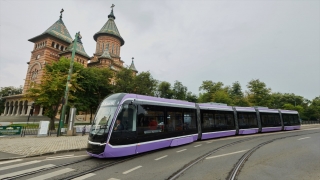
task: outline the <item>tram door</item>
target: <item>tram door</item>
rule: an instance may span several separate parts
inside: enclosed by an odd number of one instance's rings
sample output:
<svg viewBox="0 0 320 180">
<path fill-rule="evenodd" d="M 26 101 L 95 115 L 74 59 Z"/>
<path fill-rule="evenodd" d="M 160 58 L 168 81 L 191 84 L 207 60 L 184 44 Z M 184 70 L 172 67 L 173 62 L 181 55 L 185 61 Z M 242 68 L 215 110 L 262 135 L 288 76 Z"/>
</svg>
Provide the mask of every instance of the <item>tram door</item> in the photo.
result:
<svg viewBox="0 0 320 180">
<path fill-rule="evenodd" d="M 134 144 L 137 142 L 136 129 L 137 110 L 136 105 L 130 104 L 124 104 L 121 109 L 117 117 L 113 127 L 111 136 L 109 141 L 111 145 L 119 145 Z"/>
</svg>

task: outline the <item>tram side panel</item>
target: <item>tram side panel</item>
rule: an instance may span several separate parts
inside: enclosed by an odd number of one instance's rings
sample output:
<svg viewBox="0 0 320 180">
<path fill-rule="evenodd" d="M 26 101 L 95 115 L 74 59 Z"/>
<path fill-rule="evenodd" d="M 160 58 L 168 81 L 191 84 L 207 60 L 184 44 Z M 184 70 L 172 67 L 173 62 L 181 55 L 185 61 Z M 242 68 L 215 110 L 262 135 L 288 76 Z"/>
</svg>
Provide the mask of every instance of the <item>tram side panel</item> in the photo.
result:
<svg viewBox="0 0 320 180">
<path fill-rule="evenodd" d="M 202 140 L 207 139 L 223 137 L 232 136 L 236 134 L 235 120 L 234 117 L 233 111 L 210 110 L 209 110 L 201 110 L 201 118 Z"/>
</svg>

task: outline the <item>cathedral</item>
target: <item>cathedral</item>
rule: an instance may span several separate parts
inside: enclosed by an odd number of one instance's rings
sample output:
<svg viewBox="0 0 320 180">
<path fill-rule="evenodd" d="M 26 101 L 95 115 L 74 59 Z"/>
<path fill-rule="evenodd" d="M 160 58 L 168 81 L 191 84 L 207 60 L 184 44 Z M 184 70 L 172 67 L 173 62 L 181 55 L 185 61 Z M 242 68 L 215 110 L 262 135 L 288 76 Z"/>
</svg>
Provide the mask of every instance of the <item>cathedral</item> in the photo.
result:
<svg viewBox="0 0 320 180">
<path fill-rule="evenodd" d="M 22 94 L 8 96 L 3 98 L 6 99 L 4 112 L 1 112 L 1 116 L 27 116 L 30 114 L 32 102 L 23 99 L 23 93 L 29 89 L 32 84 L 36 83 L 40 84 L 44 73 L 44 66 L 53 62 L 59 61 L 61 56 L 71 59 L 73 48 L 73 39 L 70 34 L 62 19 L 63 8 L 62 9 L 58 20 L 43 33 L 28 40 L 34 44 L 34 48 L 31 52 L 31 57 L 28 63 L 28 68 Z M 81 64 L 86 68 L 94 67 L 103 68 L 109 68 L 116 73 L 118 71 L 122 68 L 124 68 L 124 62 L 120 56 L 121 48 L 125 42 L 121 36 L 115 22 L 116 18 L 113 11 L 114 4 L 110 7 L 112 8 L 111 12 L 108 16 L 108 20 L 97 33 L 93 34 L 93 38 L 96 42 L 96 48 L 93 56 L 89 56 L 86 52 L 80 38 L 76 43 L 74 62 L 77 62 Z M 39 106 L 35 106 L 33 110 L 33 116 L 43 116 L 43 107 Z M 133 59 L 130 68 L 134 74 L 138 73 L 137 69 L 135 68 Z"/>
</svg>

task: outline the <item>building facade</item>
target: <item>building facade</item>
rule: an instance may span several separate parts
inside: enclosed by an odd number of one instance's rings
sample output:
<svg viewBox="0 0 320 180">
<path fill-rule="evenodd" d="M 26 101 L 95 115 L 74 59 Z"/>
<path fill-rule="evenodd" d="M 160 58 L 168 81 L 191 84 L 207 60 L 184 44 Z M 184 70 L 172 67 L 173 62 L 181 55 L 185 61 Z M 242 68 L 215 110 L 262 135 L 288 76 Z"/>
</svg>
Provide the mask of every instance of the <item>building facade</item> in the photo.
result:
<svg viewBox="0 0 320 180">
<path fill-rule="evenodd" d="M 58 20 L 43 33 L 28 40 L 34 44 L 33 50 L 31 52 L 31 57 L 28 63 L 28 68 L 22 94 L 2 97 L 6 99 L 4 112 L 0 116 L 28 116 L 30 113 L 32 102 L 23 99 L 23 92 L 24 93 L 35 84 L 40 84 L 44 73 L 44 67 L 48 64 L 50 64 L 59 60 L 61 56 L 65 56 L 67 58 L 71 58 L 73 47 L 73 39 L 70 34 L 62 19 L 63 8 L 62 9 Z M 108 20 L 98 32 L 94 34 L 93 38 L 96 42 L 96 47 L 95 52 L 92 57 L 88 55 L 85 50 L 80 38 L 76 44 L 76 48 L 74 62 L 80 63 L 87 68 L 93 67 L 104 68 L 109 68 L 115 72 L 115 73 L 124 67 L 124 61 L 122 60 L 120 55 L 121 49 L 125 42 L 121 36 L 115 23 L 116 18 L 113 11 L 113 5 L 111 12 L 108 16 Z M 33 110 L 33 115 L 38 116 L 43 116 L 43 108 L 40 106 L 35 106 Z M 134 74 L 138 73 L 137 69 L 136 69 L 132 60 L 131 64 L 129 68 L 133 70 Z"/>
</svg>

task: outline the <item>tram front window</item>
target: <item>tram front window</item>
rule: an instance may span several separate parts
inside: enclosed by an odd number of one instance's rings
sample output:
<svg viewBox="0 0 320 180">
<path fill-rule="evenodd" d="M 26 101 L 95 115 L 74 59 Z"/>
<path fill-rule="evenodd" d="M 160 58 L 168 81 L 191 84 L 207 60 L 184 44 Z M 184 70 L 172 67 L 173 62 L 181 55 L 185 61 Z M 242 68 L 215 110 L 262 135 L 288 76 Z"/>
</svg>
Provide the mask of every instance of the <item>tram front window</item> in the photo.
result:
<svg viewBox="0 0 320 180">
<path fill-rule="evenodd" d="M 105 133 L 109 132 L 110 126 L 115 112 L 117 108 L 117 106 L 102 106 L 98 111 L 95 117 L 91 130 L 91 134 L 96 135 L 101 135 Z"/>
</svg>

